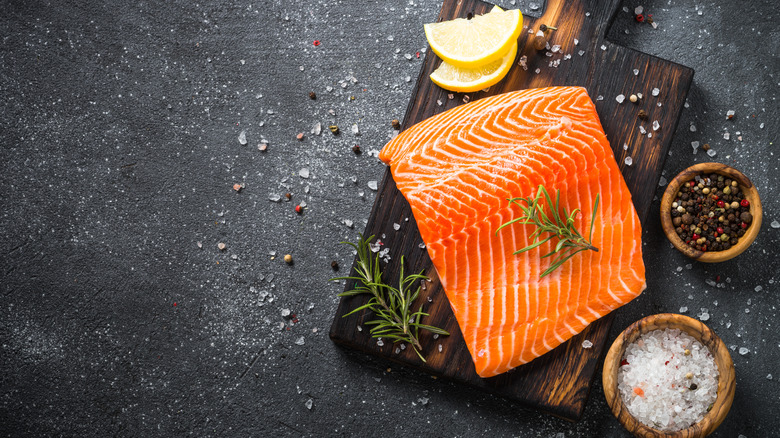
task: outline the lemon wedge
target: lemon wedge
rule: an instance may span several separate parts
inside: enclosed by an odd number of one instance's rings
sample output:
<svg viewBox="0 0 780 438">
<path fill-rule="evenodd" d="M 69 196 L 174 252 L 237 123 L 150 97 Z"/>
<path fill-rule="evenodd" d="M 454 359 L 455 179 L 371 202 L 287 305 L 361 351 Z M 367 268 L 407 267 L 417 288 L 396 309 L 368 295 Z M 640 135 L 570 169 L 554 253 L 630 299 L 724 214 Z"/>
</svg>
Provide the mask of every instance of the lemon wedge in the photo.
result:
<svg viewBox="0 0 780 438">
<path fill-rule="evenodd" d="M 516 41 L 505 56 L 486 65 L 472 69 L 466 68 L 456 67 L 444 62 L 430 75 L 431 80 L 439 86 L 449 91 L 462 92 L 471 92 L 481 90 L 491 86 L 499 82 L 510 70 L 516 56 L 518 48 Z"/>
<path fill-rule="evenodd" d="M 442 22 L 425 24 L 424 28 L 427 40 L 432 50 L 441 58 L 452 66 L 466 68 L 476 68 L 490 63 L 504 57 L 516 42 L 522 29 L 522 15 L 518 9 L 505 11 L 496 6 L 489 13 L 469 19 L 460 18 Z"/>
</svg>

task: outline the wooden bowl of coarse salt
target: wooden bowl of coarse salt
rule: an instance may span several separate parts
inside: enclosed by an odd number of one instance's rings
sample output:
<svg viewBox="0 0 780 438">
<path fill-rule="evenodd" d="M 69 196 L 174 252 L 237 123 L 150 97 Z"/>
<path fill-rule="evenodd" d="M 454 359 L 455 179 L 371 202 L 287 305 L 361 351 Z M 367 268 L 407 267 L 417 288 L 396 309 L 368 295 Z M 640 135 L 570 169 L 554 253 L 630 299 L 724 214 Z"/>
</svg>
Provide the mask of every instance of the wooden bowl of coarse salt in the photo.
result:
<svg viewBox="0 0 780 438">
<path fill-rule="evenodd" d="M 661 200 L 660 213 L 662 227 L 667 237 L 674 247 L 687 256 L 702 262 L 715 263 L 732 259 L 746 250 L 756 238 L 761 226 L 763 214 L 761 202 L 757 189 L 747 177 L 739 171 L 727 165 L 713 162 L 695 164 L 681 172 L 668 185 Z M 699 221 L 703 223 L 705 218 L 698 217 L 703 211 L 709 211 L 711 215 L 701 227 L 698 235 L 687 235 L 687 241 L 683 240 L 678 232 L 687 233 L 681 217 L 672 217 L 672 210 L 686 208 L 677 202 L 678 193 L 682 193 L 683 185 L 693 181 L 696 187 L 691 187 L 704 201 L 695 203 L 704 206 L 702 211 L 692 214 L 690 227 L 696 226 Z M 713 194 L 721 192 L 717 185 L 723 185 L 724 181 L 734 185 L 725 190 L 735 189 L 738 194 L 730 193 L 725 196 L 726 202 L 719 200 L 723 205 L 703 205 L 713 201 Z M 724 236 L 716 231 L 722 229 L 735 231 L 740 233 L 739 237 L 726 238 L 727 242 L 717 241 Z M 749 223 L 743 223 L 740 219 L 740 209 L 749 211 Z M 690 241 L 697 237 L 705 241 L 703 245 L 698 245 Z M 734 220 L 731 224 L 725 217 L 736 212 Z M 739 200 L 747 203 L 747 207 L 733 206 Z M 718 246 L 722 245 L 728 248 L 712 248 L 713 237 Z M 684 202 L 694 202 L 693 197 Z M 687 212 L 673 212 L 679 215 Z M 716 175 L 716 180 L 712 180 L 712 175 Z"/>
<path fill-rule="evenodd" d="M 628 431 L 638 437 L 665 437 L 688 438 L 708 436 L 723 422 L 732 404 L 735 391 L 735 369 L 727 347 L 709 327 L 695 319 L 680 314 L 658 314 L 646 317 L 631 325 L 618 336 L 607 353 L 603 369 L 603 386 L 606 400 L 617 419 Z"/>
</svg>

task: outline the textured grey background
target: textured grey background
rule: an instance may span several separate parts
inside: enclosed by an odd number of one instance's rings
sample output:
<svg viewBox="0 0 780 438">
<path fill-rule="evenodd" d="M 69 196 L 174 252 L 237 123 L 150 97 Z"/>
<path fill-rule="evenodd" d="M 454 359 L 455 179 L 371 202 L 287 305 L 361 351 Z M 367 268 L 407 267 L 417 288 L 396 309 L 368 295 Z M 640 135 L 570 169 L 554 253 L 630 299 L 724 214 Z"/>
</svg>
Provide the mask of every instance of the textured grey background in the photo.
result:
<svg viewBox="0 0 780 438">
<path fill-rule="evenodd" d="M 274 436 L 380 435 L 393 436 L 626 436 L 607 408 L 597 376 L 583 420 L 575 424 L 524 410 L 510 402 L 333 346 L 327 336 L 341 286 L 329 283 L 331 259 L 348 268 L 352 255 L 339 241 L 354 238 L 364 225 L 376 193 L 367 184 L 382 177 L 384 166 L 373 156 L 391 136 L 390 119 L 402 119 L 426 45 L 421 25 L 436 18 L 440 5 L 437 0 L 240 2 L 10 1 L 0 1 L 0 142 L 2 149 L 0 240 L 0 433 L 5 436 Z M 660 26 L 637 25 L 630 13 L 619 12 L 610 40 L 695 68 L 696 76 L 665 167 L 665 178 L 709 157 L 692 153 L 691 141 L 709 142 L 717 152 L 713 160 L 737 166 L 759 186 L 766 214 L 758 241 L 741 257 L 719 265 L 694 264 L 670 247 L 659 228 L 657 200 L 644 234 L 649 289 L 618 312 L 611 337 L 642 316 L 685 308 L 695 317 L 708 308 L 709 324 L 731 348 L 749 347 L 749 355 L 732 354 L 737 369 L 737 392 L 732 412 L 714 436 L 777 436 L 780 425 L 780 351 L 778 282 L 780 231 L 769 224 L 780 219 L 777 138 L 780 35 L 775 1 L 647 1 L 642 4 Z M 342 135 L 309 133 L 317 123 L 341 125 Z M 283 308 L 297 314 L 297 324 L 280 316 Z M 292 203 L 268 200 L 290 191 Z M 292 208 L 305 200 L 306 214 L 298 217 Z M 357 142 L 367 152 L 357 157 L 349 149 Z M 287 267 L 281 258 L 292 253 L 296 264 Z M 231 189 L 234 183 L 246 184 L 240 194 Z M 262 139 L 268 142 L 267 152 L 257 150 Z M 632 11 L 639 1 L 623 2 Z M 244 130 L 248 144 L 237 141 Z"/>
</svg>

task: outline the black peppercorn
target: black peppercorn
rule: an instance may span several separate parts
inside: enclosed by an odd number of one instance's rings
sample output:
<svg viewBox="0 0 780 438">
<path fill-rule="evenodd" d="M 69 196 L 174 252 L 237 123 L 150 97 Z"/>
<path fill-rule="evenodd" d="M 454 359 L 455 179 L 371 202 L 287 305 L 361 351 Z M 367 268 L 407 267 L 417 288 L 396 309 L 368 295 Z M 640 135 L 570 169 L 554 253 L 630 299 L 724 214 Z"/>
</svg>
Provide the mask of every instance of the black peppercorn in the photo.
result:
<svg viewBox="0 0 780 438">
<path fill-rule="evenodd" d="M 331 262 L 331 267 L 334 271 L 338 271 L 339 270 L 339 266 L 338 262 L 334 260 L 334 261 Z"/>
</svg>

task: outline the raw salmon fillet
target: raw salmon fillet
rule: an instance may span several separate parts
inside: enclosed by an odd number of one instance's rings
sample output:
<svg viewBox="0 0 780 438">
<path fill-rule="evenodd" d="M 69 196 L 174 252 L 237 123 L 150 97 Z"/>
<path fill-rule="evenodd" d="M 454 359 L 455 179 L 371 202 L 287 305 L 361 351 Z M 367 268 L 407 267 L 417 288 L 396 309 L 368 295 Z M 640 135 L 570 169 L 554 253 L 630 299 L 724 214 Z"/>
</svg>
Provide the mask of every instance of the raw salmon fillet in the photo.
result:
<svg viewBox="0 0 780 438">
<path fill-rule="evenodd" d="M 541 356 L 584 329 L 590 323 L 638 296 L 646 287 L 641 248 L 641 227 L 628 189 L 619 170 L 593 104 L 585 89 L 578 87 L 553 87 L 512 92 L 482 99 L 441 113 L 405 130 L 383 148 L 379 156 L 390 168 L 397 186 L 409 202 L 420 231 L 480 376 L 487 377 L 497 375 Z M 561 206 L 570 211 L 579 208 L 588 213 L 580 214 L 574 226 L 587 237 L 596 195 L 601 194 L 591 243 L 601 251 L 582 251 L 542 280 L 539 275 L 549 267 L 552 258 L 540 258 L 554 248 L 556 238 L 531 251 L 514 256 L 513 252 L 530 244 L 531 225 L 514 224 L 495 234 L 500 225 L 523 214 L 517 206 L 510 206 L 507 198 L 535 196 L 538 184 L 543 184 L 552 195 L 561 190 Z"/>
</svg>

